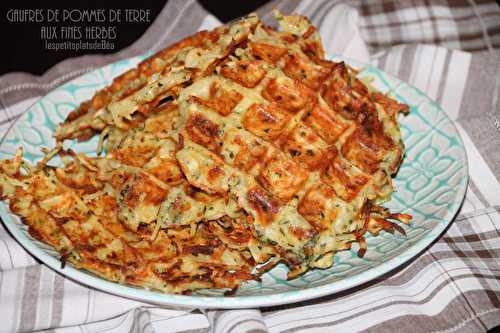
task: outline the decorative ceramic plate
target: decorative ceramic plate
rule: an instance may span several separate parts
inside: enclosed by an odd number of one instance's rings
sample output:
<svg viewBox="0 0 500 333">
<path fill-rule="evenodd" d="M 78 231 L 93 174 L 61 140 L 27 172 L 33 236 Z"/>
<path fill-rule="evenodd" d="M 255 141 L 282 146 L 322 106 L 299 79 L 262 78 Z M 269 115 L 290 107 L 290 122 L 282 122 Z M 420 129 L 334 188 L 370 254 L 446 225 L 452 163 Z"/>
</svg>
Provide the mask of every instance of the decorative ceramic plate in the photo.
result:
<svg viewBox="0 0 500 333">
<path fill-rule="evenodd" d="M 163 304 L 209 308 L 236 308 L 269 306 L 306 300 L 341 291 L 362 284 L 396 268 L 421 252 L 438 237 L 452 220 L 461 205 L 465 193 L 468 176 L 465 150 L 456 128 L 440 107 L 419 90 L 373 67 L 342 59 L 362 71 L 359 77 L 369 77 L 376 88 L 384 93 L 390 92 L 391 96 L 410 106 L 410 115 L 400 117 L 401 130 L 406 149 L 406 155 L 395 180 L 393 198 L 386 206 L 395 211 L 408 213 L 414 216 L 410 226 L 405 227 L 407 236 L 382 232 L 378 237 L 367 236 L 368 250 L 362 259 L 356 255 L 357 247 L 336 254 L 334 267 L 324 270 L 315 269 L 294 280 L 286 281 L 286 268 L 280 265 L 263 275 L 261 282 L 251 281 L 243 284 L 234 296 L 223 296 L 220 290 L 201 290 L 190 296 L 168 294 L 122 285 L 102 279 L 90 273 L 66 266 L 63 270 L 58 255 L 54 250 L 30 237 L 26 228 L 15 215 L 11 214 L 5 202 L 0 202 L 0 215 L 6 227 L 19 242 L 32 254 L 54 270 L 86 285 L 111 293 L 142 301 Z M 26 158 L 33 163 L 43 156 L 40 147 L 53 147 L 55 143 L 52 134 L 57 124 L 63 121 L 67 114 L 85 100 L 89 99 L 95 91 L 110 83 L 114 77 L 137 64 L 144 57 L 137 57 L 109 65 L 84 75 L 58 88 L 34 104 L 10 129 L 0 144 L 0 159 L 12 158 L 18 145 L 24 145 Z M 70 142 L 69 147 L 76 151 L 94 155 L 97 137 L 90 141 L 81 143 Z"/>
</svg>

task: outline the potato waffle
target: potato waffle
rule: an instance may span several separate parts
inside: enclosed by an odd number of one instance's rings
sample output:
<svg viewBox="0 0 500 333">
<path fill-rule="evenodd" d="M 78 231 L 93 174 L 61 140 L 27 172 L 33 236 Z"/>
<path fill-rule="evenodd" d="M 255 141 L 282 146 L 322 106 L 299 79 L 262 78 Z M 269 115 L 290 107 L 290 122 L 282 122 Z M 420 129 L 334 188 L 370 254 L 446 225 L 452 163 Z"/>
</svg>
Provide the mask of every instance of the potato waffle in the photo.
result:
<svg viewBox="0 0 500 333">
<path fill-rule="evenodd" d="M 378 235 L 381 230 L 404 233 L 404 229 L 393 221 L 408 223 L 410 215 L 392 213 L 380 205 L 393 193 L 392 180 L 405 154 L 397 119 L 399 112 L 408 112 L 408 107 L 378 92 L 357 78 L 357 71 L 344 63 L 325 60 L 319 33 L 304 16 L 285 16 L 274 12 L 281 29 L 276 30 L 261 23 L 256 15 L 252 14 L 231 25 L 197 33 L 155 54 L 120 76 L 70 114 L 55 132 L 56 147 L 34 166 L 22 160 L 22 148 L 13 160 L 0 161 L 0 195 L 10 202 L 11 211 L 21 216 L 33 237 L 54 247 L 61 255 L 61 261 L 114 281 L 172 293 L 187 293 L 204 288 L 226 288 L 233 292 L 244 281 L 255 279 L 279 263 L 287 264 L 291 280 L 312 268 L 324 269 L 333 266 L 335 252 L 350 249 L 353 243 L 358 243 L 360 257 L 366 250 L 365 233 Z M 86 140 L 99 134 L 98 157 L 91 157 L 62 149 L 64 140 Z M 54 155 L 60 155 L 65 165 L 57 167 L 47 164 Z"/>
</svg>

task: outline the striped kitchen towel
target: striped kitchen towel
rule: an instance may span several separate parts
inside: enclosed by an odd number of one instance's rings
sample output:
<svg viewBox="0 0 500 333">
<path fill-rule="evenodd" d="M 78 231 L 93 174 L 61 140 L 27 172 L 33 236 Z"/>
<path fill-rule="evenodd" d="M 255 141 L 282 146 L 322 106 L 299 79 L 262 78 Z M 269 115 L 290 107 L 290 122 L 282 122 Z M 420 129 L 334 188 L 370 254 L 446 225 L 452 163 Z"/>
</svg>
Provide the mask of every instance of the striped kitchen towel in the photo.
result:
<svg viewBox="0 0 500 333">
<path fill-rule="evenodd" d="M 276 6 L 285 13 L 296 12 L 307 15 L 320 30 L 327 52 L 340 54 L 364 62 L 369 62 L 419 88 L 439 103 L 455 123 L 464 141 L 469 161 L 470 180 L 465 201 L 455 220 L 442 237 L 417 258 L 400 268 L 364 285 L 340 293 L 301 303 L 271 308 L 217 311 L 160 307 L 129 300 L 84 287 L 53 272 L 26 253 L 4 229 L 0 226 L 0 331 L 28 331 L 50 329 L 62 332 L 319 332 L 389 331 L 408 332 L 483 332 L 500 324 L 500 106 L 499 97 L 500 63 L 500 10 L 494 1 L 465 0 L 343 1 L 281 1 L 277 0 L 257 10 L 261 17 L 270 21 L 270 7 Z M 96 67 L 148 51 L 154 51 L 199 29 L 210 28 L 220 23 L 194 1 L 174 1 L 170 0 L 148 32 L 132 46 L 112 56 L 87 56 L 62 62 L 40 77 L 14 73 L 0 77 L 0 133 L 4 133 L 14 119 L 38 98 L 62 83 Z"/>
</svg>

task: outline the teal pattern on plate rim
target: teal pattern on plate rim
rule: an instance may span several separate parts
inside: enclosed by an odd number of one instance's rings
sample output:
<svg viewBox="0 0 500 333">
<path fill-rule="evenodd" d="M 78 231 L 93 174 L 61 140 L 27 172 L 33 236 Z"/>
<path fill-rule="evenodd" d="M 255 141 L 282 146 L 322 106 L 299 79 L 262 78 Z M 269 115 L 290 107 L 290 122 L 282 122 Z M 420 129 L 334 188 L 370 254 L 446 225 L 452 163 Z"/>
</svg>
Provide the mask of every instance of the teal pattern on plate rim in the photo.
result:
<svg viewBox="0 0 500 333">
<path fill-rule="evenodd" d="M 367 236 L 368 249 L 364 257 L 360 259 L 356 254 L 357 247 L 336 254 L 334 267 L 324 270 L 312 270 L 292 281 L 286 281 L 286 268 L 281 265 L 263 275 L 261 281 L 251 281 L 242 285 L 236 295 L 225 297 L 220 290 L 202 290 L 190 296 L 167 294 L 119 284 L 102 279 L 90 273 L 69 267 L 61 269 L 58 255 L 54 250 L 31 237 L 18 217 L 11 214 L 5 201 L 0 203 L 0 215 L 6 227 L 24 248 L 54 270 L 86 285 L 114 294 L 151 303 L 202 308 L 238 308 L 270 306 L 312 299 L 351 288 L 381 276 L 406 262 L 420 253 L 444 231 L 457 212 L 464 198 L 468 177 L 466 153 L 461 139 L 454 125 L 437 103 L 428 98 L 423 92 L 374 67 L 339 57 L 332 57 L 337 61 L 342 60 L 361 70 L 359 77 L 369 78 L 377 89 L 410 106 L 410 114 L 399 118 L 403 138 L 406 148 L 405 158 L 394 181 L 395 192 L 386 206 L 395 211 L 406 212 L 414 216 L 410 226 L 406 227 L 407 237 L 382 232 L 378 237 Z M 134 66 L 145 57 L 141 56 L 121 61 L 90 72 L 63 85 L 39 100 L 8 131 L 0 145 L 0 159 L 12 158 L 18 145 L 24 145 L 25 157 L 32 163 L 43 157 L 41 147 L 53 147 L 55 143 L 52 134 L 57 124 L 63 121 L 66 115 L 83 101 L 91 97 L 95 91 L 110 83 L 114 77 Z M 67 142 L 64 147 L 95 156 L 97 137 L 87 142 Z M 52 163 L 58 163 L 57 157 Z"/>
</svg>

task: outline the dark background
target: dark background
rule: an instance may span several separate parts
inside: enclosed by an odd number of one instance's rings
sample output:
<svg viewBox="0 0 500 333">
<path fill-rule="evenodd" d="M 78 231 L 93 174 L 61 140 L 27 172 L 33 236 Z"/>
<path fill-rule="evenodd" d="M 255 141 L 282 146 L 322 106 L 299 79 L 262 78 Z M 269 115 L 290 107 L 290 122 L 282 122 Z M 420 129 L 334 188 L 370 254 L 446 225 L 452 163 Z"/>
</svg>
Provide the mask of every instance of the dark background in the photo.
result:
<svg viewBox="0 0 500 333">
<path fill-rule="evenodd" d="M 21 71 L 39 75 L 43 73 L 54 65 L 67 58 L 88 54 L 113 53 L 130 45 L 142 35 L 153 22 L 164 6 L 167 1 L 142 1 L 138 2 L 93 0 L 81 1 L 26 1 L 0 0 L 0 34 L 2 38 L 0 56 L 0 75 L 8 72 Z M 50 25 L 52 23 L 11 23 L 6 19 L 7 11 L 11 9 L 34 9 L 37 8 L 70 9 L 150 9 L 150 23 L 116 23 L 117 38 L 114 42 L 115 48 L 111 50 L 81 51 L 45 50 L 45 41 L 40 38 L 40 27 Z M 221 21 L 226 22 L 248 13 L 269 1 L 267 0 L 222 1 L 206 0 L 197 1 Z M 111 24 L 103 23 L 104 27 Z M 79 25 L 71 23 L 72 27 Z M 79 26 L 85 26 L 85 22 Z"/>
</svg>

